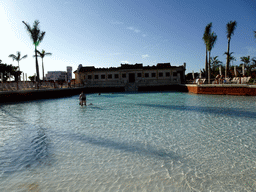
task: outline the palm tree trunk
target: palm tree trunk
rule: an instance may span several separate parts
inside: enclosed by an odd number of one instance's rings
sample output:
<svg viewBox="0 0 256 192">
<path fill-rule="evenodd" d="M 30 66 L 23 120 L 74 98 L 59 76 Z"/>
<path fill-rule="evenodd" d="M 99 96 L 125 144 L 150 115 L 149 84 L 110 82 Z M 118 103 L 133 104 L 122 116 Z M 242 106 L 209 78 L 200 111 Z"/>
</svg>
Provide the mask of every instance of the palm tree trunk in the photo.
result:
<svg viewBox="0 0 256 192">
<path fill-rule="evenodd" d="M 208 69 L 208 84 L 210 84 L 210 56 L 211 52 L 209 50 L 209 56 Z"/>
<path fill-rule="evenodd" d="M 225 78 L 227 78 L 229 71 L 229 64 L 230 60 L 229 55 L 230 43 L 230 39 L 228 39 L 228 43 L 227 54 L 226 65 L 225 74 Z"/>
<path fill-rule="evenodd" d="M 43 61 L 43 57 L 42 59 L 42 66 L 43 78 L 43 82 L 44 80 L 44 68 Z"/>
<path fill-rule="evenodd" d="M 19 62 L 18 60 L 18 69 L 20 72 Z M 21 81 L 20 75 L 18 78 L 18 81 Z"/>
<path fill-rule="evenodd" d="M 206 53 L 205 66 L 205 76 L 206 80 L 208 77 L 207 73 L 208 75 L 208 61 L 207 54 L 208 56 L 207 48 L 206 46 Z"/>
<path fill-rule="evenodd" d="M 37 50 L 35 45 L 35 51 L 36 65 L 36 71 L 37 75 L 36 80 L 38 82 L 38 86 L 40 83 L 39 70 L 38 63 L 37 54 Z"/>
</svg>

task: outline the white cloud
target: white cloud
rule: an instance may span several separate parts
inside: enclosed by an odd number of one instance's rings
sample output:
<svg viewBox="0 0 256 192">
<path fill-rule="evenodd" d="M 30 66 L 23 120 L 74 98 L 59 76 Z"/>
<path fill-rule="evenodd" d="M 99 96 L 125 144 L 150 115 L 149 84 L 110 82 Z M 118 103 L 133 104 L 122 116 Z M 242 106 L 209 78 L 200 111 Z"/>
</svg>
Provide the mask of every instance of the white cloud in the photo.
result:
<svg viewBox="0 0 256 192">
<path fill-rule="evenodd" d="M 133 27 L 130 27 L 126 28 L 136 33 L 140 33 L 140 30 Z"/>
<path fill-rule="evenodd" d="M 127 61 L 121 61 L 122 64 L 126 64 L 130 63 L 130 62 L 126 60 Z"/>
<path fill-rule="evenodd" d="M 146 58 L 150 56 L 147 54 L 144 55 L 142 55 L 142 58 Z"/>
<path fill-rule="evenodd" d="M 145 37 L 148 35 L 144 34 L 141 36 Z"/>
</svg>

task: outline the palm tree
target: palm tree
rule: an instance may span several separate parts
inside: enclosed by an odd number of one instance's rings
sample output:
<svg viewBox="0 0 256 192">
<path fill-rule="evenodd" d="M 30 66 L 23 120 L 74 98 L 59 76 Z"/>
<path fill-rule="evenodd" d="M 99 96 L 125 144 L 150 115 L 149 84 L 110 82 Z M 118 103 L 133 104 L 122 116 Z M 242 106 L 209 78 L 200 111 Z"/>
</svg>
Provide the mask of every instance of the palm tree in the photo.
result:
<svg viewBox="0 0 256 192">
<path fill-rule="evenodd" d="M 42 59 L 42 66 L 43 78 L 43 82 L 44 80 L 44 69 L 43 60 L 44 56 L 48 55 L 52 55 L 52 53 L 46 53 L 45 50 L 42 49 L 42 52 L 38 51 L 37 51 L 39 55 Z"/>
<path fill-rule="evenodd" d="M 35 47 L 35 55 L 36 61 L 35 59 L 36 67 L 36 71 L 37 75 L 36 79 L 38 83 L 39 81 L 39 71 L 37 55 L 37 47 L 43 39 L 45 34 L 45 32 L 44 31 L 40 31 L 39 24 L 40 22 L 37 20 L 35 20 L 33 26 L 33 28 L 28 24 L 26 22 L 22 21 L 25 25 L 25 27 L 30 35 L 31 38 Z"/>
<path fill-rule="evenodd" d="M 207 49 L 209 53 L 209 57 L 208 68 L 208 84 L 210 84 L 210 60 L 211 56 L 210 58 L 211 51 L 215 44 L 217 39 L 217 35 L 213 32 L 209 35 L 207 45 Z"/>
<path fill-rule="evenodd" d="M 240 57 L 240 60 L 243 62 L 240 64 L 241 68 L 244 64 L 244 68 L 246 69 L 247 73 L 247 75 L 250 75 L 251 74 L 251 70 L 253 67 L 252 66 L 254 65 L 251 65 L 251 61 L 250 56 L 245 57 L 244 55 L 244 57 Z"/>
<path fill-rule="evenodd" d="M 226 28 L 228 42 L 227 55 L 226 66 L 225 73 L 225 77 L 227 77 L 229 72 L 229 66 L 230 60 L 228 59 L 230 59 L 229 55 L 230 56 L 229 52 L 230 50 L 230 43 L 231 37 L 234 33 L 235 28 L 236 30 L 237 22 L 235 21 L 229 21 L 231 22 L 227 23 Z"/>
<path fill-rule="evenodd" d="M 256 31 L 254 31 L 254 36 L 256 39 Z"/>
<path fill-rule="evenodd" d="M 235 52 L 231 52 L 230 54 L 229 52 L 229 63 L 232 61 L 236 61 L 236 58 L 233 56 L 231 55 Z M 223 54 L 228 55 L 228 53 L 226 52 Z"/>
<path fill-rule="evenodd" d="M 202 39 L 203 39 L 206 46 L 206 52 L 205 67 L 205 76 L 207 79 L 208 67 L 208 57 L 207 59 L 208 52 L 207 47 L 208 41 L 211 31 L 212 23 L 210 23 L 205 27 L 205 31 Z"/>
<path fill-rule="evenodd" d="M 218 59 L 218 56 L 213 56 L 215 57 L 211 57 L 210 67 L 212 71 L 211 72 L 211 73 L 213 76 L 214 77 L 220 73 L 219 68 L 221 65 L 222 67 L 223 62 Z"/>
<path fill-rule="evenodd" d="M 20 69 L 19 62 L 23 59 L 27 57 L 27 55 L 25 55 L 21 57 L 21 53 L 18 51 L 17 50 L 17 55 L 11 54 L 8 56 L 11 57 L 13 60 L 14 62 L 14 60 L 18 62 L 18 67 L 20 71 Z"/>
<path fill-rule="evenodd" d="M 211 64 L 210 62 L 211 66 L 211 69 L 215 71 L 216 70 L 217 70 L 219 66 L 222 66 L 223 62 L 218 59 L 218 56 L 214 56 L 216 57 L 211 57 Z"/>
</svg>

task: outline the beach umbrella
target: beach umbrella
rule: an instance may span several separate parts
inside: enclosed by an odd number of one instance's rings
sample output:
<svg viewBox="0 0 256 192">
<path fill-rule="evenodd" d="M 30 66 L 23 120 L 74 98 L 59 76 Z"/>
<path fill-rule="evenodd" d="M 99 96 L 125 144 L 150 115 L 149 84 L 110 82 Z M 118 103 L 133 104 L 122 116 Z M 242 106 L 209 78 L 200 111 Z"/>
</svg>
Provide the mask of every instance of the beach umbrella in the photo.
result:
<svg viewBox="0 0 256 192">
<path fill-rule="evenodd" d="M 221 66 L 219 66 L 219 73 L 221 77 L 222 75 Z"/>
<path fill-rule="evenodd" d="M 236 66 L 234 66 L 234 75 L 237 76 Z"/>
<path fill-rule="evenodd" d="M 195 78 L 194 75 L 194 71 L 192 69 L 192 78 L 194 79 Z"/>
</svg>

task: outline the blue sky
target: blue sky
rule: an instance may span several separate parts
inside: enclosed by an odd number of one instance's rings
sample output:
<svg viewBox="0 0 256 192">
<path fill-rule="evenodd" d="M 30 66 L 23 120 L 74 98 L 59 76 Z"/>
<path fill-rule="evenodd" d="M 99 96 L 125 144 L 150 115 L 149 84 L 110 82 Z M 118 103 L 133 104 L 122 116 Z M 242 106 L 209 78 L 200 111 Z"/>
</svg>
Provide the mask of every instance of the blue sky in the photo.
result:
<svg viewBox="0 0 256 192">
<path fill-rule="evenodd" d="M 33 57 L 33 44 L 22 22 L 24 21 L 32 25 L 35 20 L 39 20 L 41 30 L 47 33 L 38 48 L 41 52 L 42 48 L 54 55 L 44 57 L 45 72 L 58 70 L 65 71 L 67 66 L 72 66 L 74 72 L 78 65 L 101 67 L 118 67 L 122 63 L 142 63 L 146 66 L 169 61 L 172 65 L 182 65 L 185 61 L 187 65 L 187 73 L 204 68 L 205 62 L 205 46 L 202 38 L 205 26 L 212 21 L 212 30 L 217 34 L 218 38 L 211 55 L 216 56 L 225 63 L 224 53 L 227 49 L 226 24 L 230 21 L 237 20 L 237 27 L 231 41 L 231 51 L 237 60 L 232 64 L 240 64 L 240 56 L 247 56 L 256 57 L 256 42 L 253 31 L 256 31 L 256 0 L 217 0 L 213 1 L 203 0 L 95 0 L 88 1 L 84 0 L 32 0 L 5 0 L 0 3 L 1 28 L 0 33 L 0 59 L 5 63 L 17 65 L 8 55 L 21 51 L 22 56 L 27 53 L 28 57 L 20 62 L 21 70 L 30 75 L 35 74 L 35 61 Z M 41 60 L 39 60 L 40 74 L 41 72 Z"/>
</svg>

